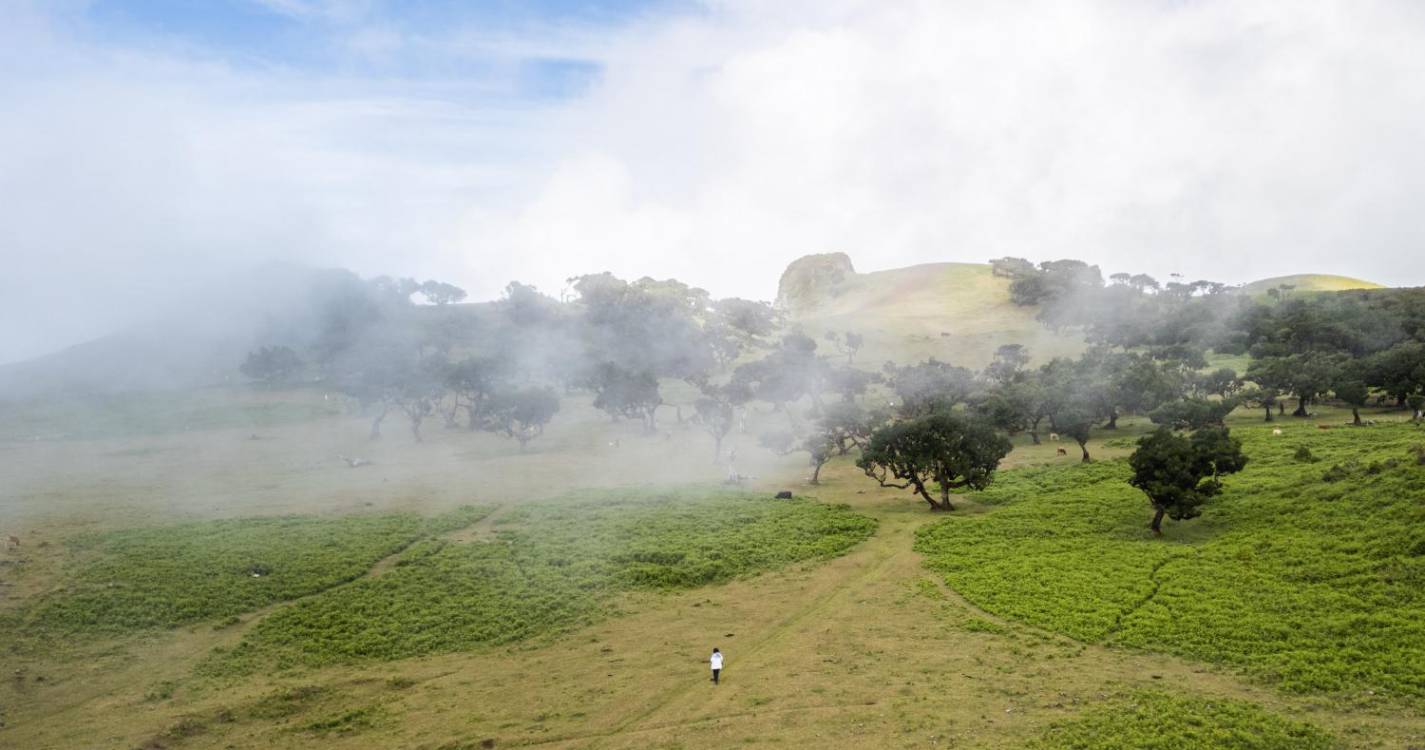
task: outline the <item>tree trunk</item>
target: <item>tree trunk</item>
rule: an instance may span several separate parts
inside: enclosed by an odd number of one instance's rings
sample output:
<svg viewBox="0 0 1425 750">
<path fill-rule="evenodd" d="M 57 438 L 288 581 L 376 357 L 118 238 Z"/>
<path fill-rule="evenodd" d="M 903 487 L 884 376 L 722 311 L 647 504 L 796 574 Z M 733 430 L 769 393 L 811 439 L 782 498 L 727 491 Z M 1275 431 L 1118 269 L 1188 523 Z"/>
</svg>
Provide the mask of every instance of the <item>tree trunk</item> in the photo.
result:
<svg viewBox="0 0 1425 750">
<path fill-rule="evenodd" d="M 1091 458 L 1086 446 L 1086 441 L 1084 442 L 1079 442 L 1080 447 L 1082 452 L 1082 463 L 1087 463 L 1091 462 Z"/>
<path fill-rule="evenodd" d="M 1298 399 L 1298 408 L 1293 412 L 1293 416 L 1298 417 L 1304 417 L 1308 416 L 1307 406 L 1310 401 L 1308 397 L 1304 396 L 1300 396 Z"/>
<path fill-rule="evenodd" d="M 928 503 L 932 511 L 942 510 L 943 508 L 926 489 L 923 483 L 913 477 L 910 481 L 918 494 Z"/>
<path fill-rule="evenodd" d="M 421 443 L 423 439 L 420 432 L 420 428 L 422 423 L 422 417 L 411 417 L 411 431 L 416 442 Z"/>
<path fill-rule="evenodd" d="M 724 437 L 719 434 L 713 434 L 715 441 L 715 454 L 713 463 L 715 464 L 720 461 L 721 453 L 721 447 Z"/>
<path fill-rule="evenodd" d="M 819 473 L 825 462 L 814 463 L 814 471 L 809 483 L 813 485 L 819 485 Z"/>
<path fill-rule="evenodd" d="M 950 489 L 942 483 L 940 491 L 942 502 L 942 510 L 951 511 L 955 509 L 950 500 Z"/>
<path fill-rule="evenodd" d="M 1033 445 L 1040 445 L 1041 443 L 1038 431 L 1036 430 L 1030 430 L 1029 432 Z"/>
<path fill-rule="evenodd" d="M 387 410 L 383 408 L 377 415 L 372 422 L 369 438 L 371 440 L 378 440 L 382 437 L 381 432 L 381 425 L 387 414 Z"/>
<path fill-rule="evenodd" d="M 1360 417 L 1358 407 L 1354 406 L 1352 407 L 1353 419 L 1353 425 L 1361 425 L 1362 421 Z"/>
<path fill-rule="evenodd" d="M 1265 422 L 1272 422 L 1273 420 L 1272 405 L 1269 403 L 1264 405 L 1265 415 Z"/>
<path fill-rule="evenodd" d="M 1277 405 L 1278 410 L 1277 413 L 1279 416 L 1285 414 L 1284 407 L 1284 403 L 1278 400 Z"/>
<path fill-rule="evenodd" d="M 1117 429 L 1117 420 L 1119 415 L 1115 409 L 1111 409 L 1109 419 L 1104 428 L 1112 430 Z"/>
<path fill-rule="evenodd" d="M 1161 536 L 1161 522 L 1165 514 L 1165 508 L 1155 508 L 1155 514 L 1150 525 L 1151 530 L 1154 532 L 1155 536 Z"/>
</svg>

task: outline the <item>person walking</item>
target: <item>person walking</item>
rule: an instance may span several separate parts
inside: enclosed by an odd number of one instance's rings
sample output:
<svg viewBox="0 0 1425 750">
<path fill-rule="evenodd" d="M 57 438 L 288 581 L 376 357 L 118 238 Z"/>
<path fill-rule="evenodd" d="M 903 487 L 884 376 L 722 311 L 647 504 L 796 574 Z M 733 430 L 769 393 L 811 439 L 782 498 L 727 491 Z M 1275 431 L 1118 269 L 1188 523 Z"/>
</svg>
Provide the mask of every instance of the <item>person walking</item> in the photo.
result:
<svg viewBox="0 0 1425 750">
<path fill-rule="evenodd" d="M 723 657 L 718 648 L 714 648 L 711 655 L 710 660 L 712 676 L 711 681 L 715 684 L 719 684 L 719 678 L 723 663 Z"/>
</svg>

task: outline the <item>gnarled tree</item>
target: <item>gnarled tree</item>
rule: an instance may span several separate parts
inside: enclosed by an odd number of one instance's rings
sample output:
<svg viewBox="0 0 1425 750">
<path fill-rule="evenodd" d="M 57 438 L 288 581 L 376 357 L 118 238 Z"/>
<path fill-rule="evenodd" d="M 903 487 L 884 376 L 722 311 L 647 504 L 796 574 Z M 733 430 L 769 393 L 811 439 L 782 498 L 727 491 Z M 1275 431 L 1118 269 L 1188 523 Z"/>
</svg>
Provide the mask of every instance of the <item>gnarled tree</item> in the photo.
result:
<svg viewBox="0 0 1425 750">
<path fill-rule="evenodd" d="M 1001 459 L 1008 454 L 1012 446 L 1007 437 L 982 421 L 947 412 L 938 412 L 930 415 L 886 426 L 874 432 L 857 465 L 865 474 L 884 487 L 912 489 L 928 503 L 932 510 L 954 510 L 950 497 L 952 490 L 964 488 L 981 489 L 989 485 Z"/>
</svg>

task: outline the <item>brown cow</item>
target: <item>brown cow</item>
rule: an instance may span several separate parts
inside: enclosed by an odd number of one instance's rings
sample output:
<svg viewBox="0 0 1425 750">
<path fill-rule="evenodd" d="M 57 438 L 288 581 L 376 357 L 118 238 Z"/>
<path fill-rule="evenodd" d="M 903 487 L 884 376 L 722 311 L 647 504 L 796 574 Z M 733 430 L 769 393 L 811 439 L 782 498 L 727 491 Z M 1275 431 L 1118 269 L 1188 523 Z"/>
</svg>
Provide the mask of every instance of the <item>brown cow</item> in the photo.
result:
<svg viewBox="0 0 1425 750">
<path fill-rule="evenodd" d="M 1057 448 L 1056 455 L 1062 456 L 1066 456 L 1067 452 L 1065 448 Z"/>
<path fill-rule="evenodd" d="M 19 537 L 14 535 L 9 535 L 8 537 L 7 544 L 8 548 L 15 549 L 19 548 L 21 544 L 21 541 Z"/>
</svg>

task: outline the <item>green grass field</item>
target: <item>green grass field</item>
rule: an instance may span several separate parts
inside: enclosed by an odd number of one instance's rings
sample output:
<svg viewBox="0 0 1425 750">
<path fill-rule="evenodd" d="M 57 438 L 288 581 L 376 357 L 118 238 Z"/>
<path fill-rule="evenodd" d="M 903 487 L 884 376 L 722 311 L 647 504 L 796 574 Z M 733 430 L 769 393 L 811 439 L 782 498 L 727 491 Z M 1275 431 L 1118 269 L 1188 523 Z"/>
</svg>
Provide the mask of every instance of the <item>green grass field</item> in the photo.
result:
<svg viewBox="0 0 1425 750">
<path fill-rule="evenodd" d="M 1213 748 L 1219 750 L 1330 750 L 1338 744 L 1331 735 L 1308 723 L 1291 721 L 1265 711 L 1259 706 L 1244 701 L 1216 700 L 1203 696 L 1173 695 L 1157 691 L 1142 691 L 1090 710 L 1080 717 L 1055 725 L 1029 746 L 1034 750 L 1185 750 L 1193 748 Z"/>
<path fill-rule="evenodd" d="M 10 624 L 22 632 L 38 635 L 72 637 L 85 634 L 119 633 L 150 628 L 165 628 L 242 614 L 276 603 L 309 595 L 362 576 L 377 562 L 423 537 L 473 524 L 489 509 L 467 508 L 428 520 L 409 513 L 330 518 L 294 517 L 219 520 L 82 535 L 71 542 L 72 564 L 60 588 L 28 608 L 15 612 Z"/>
<path fill-rule="evenodd" d="M 514 641 L 559 630 L 607 614 L 617 592 L 634 588 L 679 589 L 715 583 L 805 560 L 824 559 L 843 553 L 873 533 L 875 521 L 837 507 L 803 501 L 769 501 L 766 497 L 722 492 L 687 492 L 672 494 L 593 493 L 575 501 L 527 505 L 503 517 L 491 538 L 459 543 L 424 543 L 407 550 L 391 571 L 309 598 L 262 621 L 242 644 L 209 663 L 207 671 L 217 673 L 248 672 L 263 666 L 317 665 L 358 660 L 390 660 Z"/>
<path fill-rule="evenodd" d="M 1006 474 L 980 500 L 1000 506 L 988 514 L 951 518 L 922 530 L 916 545 L 952 587 L 988 611 L 1094 643 L 1105 643 L 1229 665 L 1290 692 L 1333 694 L 1352 700 L 1380 697 L 1425 699 L 1425 535 L 1425 468 L 1415 460 L 1425 431 L 1407 424 L 1323 431 L 1299 424 L 1274 437 L 1267 426 L 1238 426 L 1250 464 L 1199 519 L 1169 524 L 1161 540 L 1149 535 L 1147 500 L 1126 483 L 1127 465 L 1119 461 L 1028 470 Z M 1306 445 L 1314 461 L 1294 457 Z"/>
</svg>

